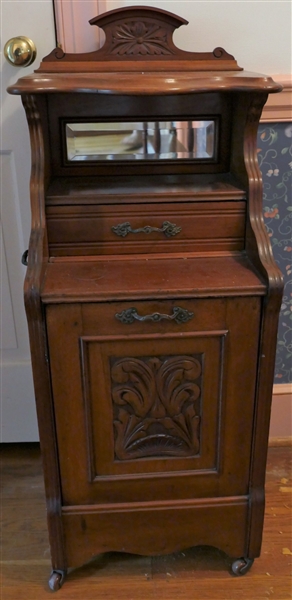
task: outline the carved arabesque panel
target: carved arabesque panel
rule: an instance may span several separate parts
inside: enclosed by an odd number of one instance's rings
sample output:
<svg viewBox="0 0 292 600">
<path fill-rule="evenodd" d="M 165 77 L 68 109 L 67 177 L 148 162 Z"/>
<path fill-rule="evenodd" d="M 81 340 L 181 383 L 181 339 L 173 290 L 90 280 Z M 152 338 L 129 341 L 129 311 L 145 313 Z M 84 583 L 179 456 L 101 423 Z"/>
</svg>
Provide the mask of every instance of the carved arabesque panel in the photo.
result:
<svg viewBox="0 0 292 600">
<path fill-rule="evenodd" d="M 170 356 L 111 359 L 111 389 L 113 405 L 115 442 L 115 459 L 124 460 L 136 458 L 172 456 L 193 456 L 199 453 L 200 447 L 200 423 L 202 355 L 194 356 Z"/>
</svg>

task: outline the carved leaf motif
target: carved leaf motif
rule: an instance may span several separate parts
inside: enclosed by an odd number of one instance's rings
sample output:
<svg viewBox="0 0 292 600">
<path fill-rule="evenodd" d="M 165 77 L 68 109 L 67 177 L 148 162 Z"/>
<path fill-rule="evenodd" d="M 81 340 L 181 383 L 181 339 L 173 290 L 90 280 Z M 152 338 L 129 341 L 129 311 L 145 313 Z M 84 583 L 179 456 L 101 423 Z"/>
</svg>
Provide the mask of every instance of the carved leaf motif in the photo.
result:
<svg viewBox="0 0 292 600">
<path fill-rule="evenodd" d="M 157 379 L 157 386 L 161 401 L 167 409 L 168 413 L 173 416 L 179 413 L 183 404 L 187 399 L 193 402 L 200 396 L 200 389 L 197 384 L 193 383 L 201 374 L 201 365 L 196 359 L 185 357 L 176 357 L 168 360 L 160 369 Z"/>
<path fill-rule="evenodd" d="M 171 53 L 168 47 L 167 40 L 167 30 L 154 23 L 145 23 L 141 21 L 131 21 L 116 27 L 113 34 L 111 54 L 120 55 L 163 55 Z"/>
<path fill-rule="evenodd" d="M 155 357 L 125 358 L 112 361 L 111 375 L 112 381 L 112 396 L 114 412 L 115 444 L 115 454 L 117 459 L 124 460 L 149 456 L 186 456 L 198 454 L 200 445 L 199 440 L 200 416 L 199 399 L 201 394 L 200 381 L 202 370 L 200 359 L 190 356 L 172 357 Z"/>
<path fill-rule="evenodd" d="M 135 414 L 141 417 L 145 417 L 155 400 L 155 382 L 152 370 L 138 359 L 133 358 L 129 359 L 122 359 L 113 366 L 111 373 L 112 380 L 118 384 L 113 388 L 112 395 L 114 403 L 122 405 L 129 404 L 134 410 Z M 130 385 L 123 385 L 127 383 Z"/>
<path fill-rule="evenodd" d="M 145 438 L 144 424 L 138 417 L 134 415 L 130 415 L 126 410 L 120 408 L 119 415 L 119 419 L 115 421 L 116 438 L 115 449 L 116 455 L 121 459 L 125 459 L 129 458 L 128 452 L 128 448 L 135 443 L 135 441 Z"/>
</svg>

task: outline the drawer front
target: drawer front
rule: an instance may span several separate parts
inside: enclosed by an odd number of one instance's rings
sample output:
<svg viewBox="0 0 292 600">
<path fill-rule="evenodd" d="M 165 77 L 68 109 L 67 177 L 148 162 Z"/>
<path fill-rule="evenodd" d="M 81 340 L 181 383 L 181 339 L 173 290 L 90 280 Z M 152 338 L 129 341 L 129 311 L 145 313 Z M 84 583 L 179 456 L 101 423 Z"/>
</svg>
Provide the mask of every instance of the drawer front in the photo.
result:
<svg viewBox="0 0 292 600">
<path fill-rule="evenodd" d="M 114 254 L 187 252 L 218 251 L 241 251 L 244 246 L 245 214 L 246 205 L 244 201 L 228 201 L 220 202 L 172 203 L 161 205 L 153 204 L 125 205 L 55 206 L 47 207 L 47 221 L 49 246 L 51 256 L 79 255 L 103 255 Z"/>
<path fill-rule="evenodd" d="M 48 337 L 63 499 L 65 505 L 160 500 L 241 495 L 248 494 L 250 454 L 252 435 L 260 310 L 260 300 L 252 297 L 247 299 L 183 300 L 128 303 L 47 305 Z M 123 319 L 122 314 L 132 314 L 134 308 L 138 318 Z M 179 309 L 184 318 L 175 319 Z"/>
</svg>

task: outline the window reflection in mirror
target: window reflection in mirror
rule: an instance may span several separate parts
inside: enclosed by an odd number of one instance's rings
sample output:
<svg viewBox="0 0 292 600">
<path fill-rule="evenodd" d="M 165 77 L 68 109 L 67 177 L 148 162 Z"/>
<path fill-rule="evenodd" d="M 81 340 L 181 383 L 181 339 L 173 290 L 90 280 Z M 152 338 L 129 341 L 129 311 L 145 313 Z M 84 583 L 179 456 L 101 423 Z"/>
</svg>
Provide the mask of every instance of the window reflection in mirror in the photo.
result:
<svg viewBox="0 0 292 600">
<path fill-rule="evenodd" d="M 66 123 L 66 131 L 67 157 L 69 161 L 128 160 L 179 159 L 213 159 L 215 152 L 215 120 L 205 120 L 203 121 L 181 121 L 133 122 L 121 123 L 117 122 L 99 123 Z"/>
</svg>

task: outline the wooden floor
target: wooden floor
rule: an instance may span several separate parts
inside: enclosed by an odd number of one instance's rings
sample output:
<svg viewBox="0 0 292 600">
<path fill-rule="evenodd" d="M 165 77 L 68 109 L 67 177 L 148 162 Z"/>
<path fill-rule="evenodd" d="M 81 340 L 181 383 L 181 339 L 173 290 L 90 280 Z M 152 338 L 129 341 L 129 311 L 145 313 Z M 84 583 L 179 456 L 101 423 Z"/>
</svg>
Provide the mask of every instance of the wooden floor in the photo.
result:
<svg viewBox="0 0 292 600">
<path fill-rule="evenodd" d="M 292 550 L 291 531 L 291 448 L 270 448 L 267 475 L 267 496 L 264 538 L 261 557 L 256 560 L 251 570 L 246 576 L 237 578 L 229 574 L 231 560 L 217 550 L 209 548 L 195 548 L 167 556 L 153 558 L 111 553 L 99 557 L 89 564 L 69 573 L 66 582 L 56 596 L 56 600 L 146 600 L 150 599 L 169 600 L 288 600 L 292 599 L 291 576 Z M 45 600 L 51 595 L 47 582 L 50 571 L 50 555 L 47 535 L 41 462 L 38 445 L 3 445 L 1 449 L 2 482 L 1 491 L 2 523 L 2 547 L 0 600 Z"/>
</svg>

